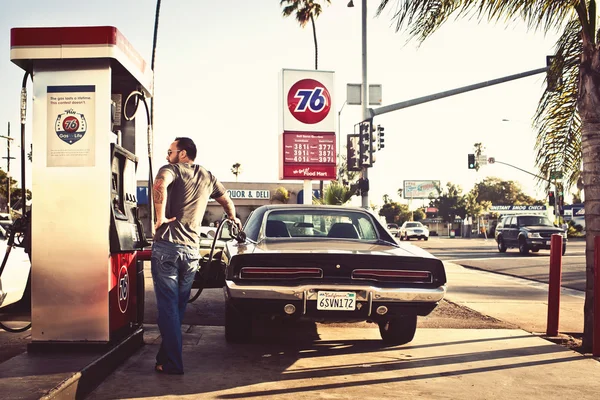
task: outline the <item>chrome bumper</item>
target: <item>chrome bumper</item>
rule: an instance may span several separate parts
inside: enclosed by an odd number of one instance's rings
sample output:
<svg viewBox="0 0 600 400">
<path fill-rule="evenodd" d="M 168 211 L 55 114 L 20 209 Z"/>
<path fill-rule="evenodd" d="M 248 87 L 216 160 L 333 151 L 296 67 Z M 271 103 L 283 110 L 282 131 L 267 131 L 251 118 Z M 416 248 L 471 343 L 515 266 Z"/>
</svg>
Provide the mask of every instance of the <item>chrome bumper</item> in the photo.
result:
<svg viewBox="0 0 600 400">
<path fill-rule="evenodd" d="M 313 285 L 291 286 L 244 286 L 238 285 L 232 281 L 226 279 L 226 296 L 234 300 L 243 299 L 277 300 L 288 301 L 298 300 L 303 301 L 304 307 L 303 313 L 306 313 L 306 301 L 317 301 L 318 291 L 351 291 L 356 293 L 356 301 L 367 301 L 369 304 L 369 316 L 372 302 L 388 302 L 409 303 L 414 302 L 435 303 L 442 300 L 446 292 L 446 285 L 432 289 L 404 288 L 391 289 L 372 286 L 356 285 L 327 285 L 323 284 Z"/>
</svg>

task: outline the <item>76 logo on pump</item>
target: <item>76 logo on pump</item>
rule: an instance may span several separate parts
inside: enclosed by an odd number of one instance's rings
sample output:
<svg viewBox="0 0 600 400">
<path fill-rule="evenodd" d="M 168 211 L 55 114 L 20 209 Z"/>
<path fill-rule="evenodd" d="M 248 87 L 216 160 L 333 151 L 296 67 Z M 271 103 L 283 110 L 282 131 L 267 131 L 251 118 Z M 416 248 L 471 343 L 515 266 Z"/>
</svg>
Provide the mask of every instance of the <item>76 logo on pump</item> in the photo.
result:
<svg viewBox="0 0 600 400">
<path fill-rule="evenodd" d="M 63 141 L 69 144 L 73 144 L 83 138 L 87 131 L 87 123 L 84 114 L 75 112 L 72 108 L 58 115 L 55 124 L 55 131 L 58 137 Z"/>
</svg>

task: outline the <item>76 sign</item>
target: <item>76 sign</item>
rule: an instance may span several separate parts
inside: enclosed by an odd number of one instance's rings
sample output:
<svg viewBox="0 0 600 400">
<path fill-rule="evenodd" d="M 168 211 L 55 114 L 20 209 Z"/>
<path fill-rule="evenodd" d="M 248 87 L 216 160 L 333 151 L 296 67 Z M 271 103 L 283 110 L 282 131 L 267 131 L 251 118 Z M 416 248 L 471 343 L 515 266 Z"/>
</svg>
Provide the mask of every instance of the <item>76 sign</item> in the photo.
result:
<svg viewBox="0 0 600 400">
<path fill-rule="evenodd" d="M 305 124 L 315 124 L 320 122 L 327 117 L 331 108 L 331 96 L 325 85 L 313 79 L 302 79 L 295 83 L 289 90 L 287 96 L 287 105 L 290 112 L 297 120 Z"/>
</svg>

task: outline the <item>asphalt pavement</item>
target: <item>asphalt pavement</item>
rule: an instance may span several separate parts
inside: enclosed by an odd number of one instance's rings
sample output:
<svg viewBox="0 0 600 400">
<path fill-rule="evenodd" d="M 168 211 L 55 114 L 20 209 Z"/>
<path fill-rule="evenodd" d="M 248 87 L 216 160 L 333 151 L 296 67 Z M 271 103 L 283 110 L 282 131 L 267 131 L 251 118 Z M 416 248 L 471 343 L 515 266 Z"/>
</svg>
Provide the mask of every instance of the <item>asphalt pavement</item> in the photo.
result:
<svg viewBox="0 0 600 400">
<path fill-rule="evenodd" d="M 110 374 L 88 397 L 92 399 L 164 399 L 177 398 L 238 399 L 255 398 L 334 399 L 359 398 L 372 399 L 414 397 L 429 399 L 532 399 L 563 398 L 596 399 L 600 390 L 600 360 L 544 339 L 547 314 L 547 284 L 471 269 L 445 261 L 448 278 L 447 300 L 511 325 L 515 329 L 445 329 L 419 328 L 413 342 L 403 346 L 387 347 L 381 343 L 377 327 L 340 327 L 325 325 L 258 327 L 257 339 L 252 344 L 234 345 L 225 343 L 223 326 L 184 325 L 184 358 L 187 373 L 182 376 L 161 375 L 153 371 L 154 359 L 161 336 L 154 325 L 146 325 L 143 337 L 145 345 Z M 77 385 L 97 359 L 70 358 L 51 359 L 24 353 L 0 364 L 0 392 L 7 399 L 54 398 L 77 398 Z M 580 291 L 562 289 L 559 331 L 563 334 L 581 334 L 583 326 L 583 297 Z M 461 245 L 468 240 L 455 239 L 457 245 Z M 55 364 L 59 370 L 50 368 Z"/>
</svg>

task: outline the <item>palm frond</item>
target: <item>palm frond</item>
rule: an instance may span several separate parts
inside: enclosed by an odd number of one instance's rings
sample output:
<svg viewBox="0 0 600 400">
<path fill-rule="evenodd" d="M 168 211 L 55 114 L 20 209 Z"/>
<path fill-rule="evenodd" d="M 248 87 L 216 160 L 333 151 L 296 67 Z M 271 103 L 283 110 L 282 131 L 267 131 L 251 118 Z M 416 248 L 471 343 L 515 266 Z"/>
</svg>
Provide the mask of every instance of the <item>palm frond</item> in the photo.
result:
<svg viewBox="0 0 600 400">
<path fill-rule="evenodd" d="M 529 28 L 546 32 L 552 29 L 560 29 L 566 21 L 572 20 L 576 14 L 575 5 L 580 1 L 572 0 L 395 0 L 395 9 L 391 12 L 396 31 L 407 29 L 410 38 L 416 38 L 419 44 L 436 31 L 448 20 L 453 16 L 457 19 L 463 17 L 472 17 L 480 21 L 511 22 L 523 19 Z M 378 17 L 388 6 L 392 2 L 388 0 L 381 0 L 376 13 Z"/>
<path fill-rule="evenodd" d="M 573 20 L 567 25 L 556 46 L 556 54 L 547 78 L 552 80 L 554 76 L 561 76 L 554 90 L 547 88 L 538 106 L 534 119 L 534 123 L 538 131 L 538 135 L 535 147 L 536 153 L 536 165 L 543 176 L 547 176 L 552 171 L 562 172 L 567 189 L 576 184 L 580 174 L 582 160 L 581 143 L 581 120 L 577 110 L 579 79 L 579 63 L 572 61 L 577 61 L 582 51 L 581 26 L 578 20 Z"/>
</svg>

